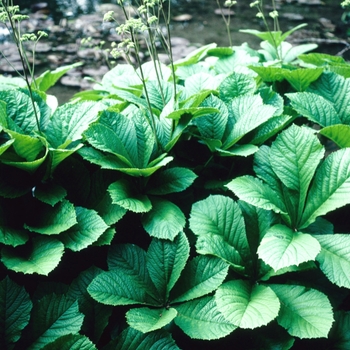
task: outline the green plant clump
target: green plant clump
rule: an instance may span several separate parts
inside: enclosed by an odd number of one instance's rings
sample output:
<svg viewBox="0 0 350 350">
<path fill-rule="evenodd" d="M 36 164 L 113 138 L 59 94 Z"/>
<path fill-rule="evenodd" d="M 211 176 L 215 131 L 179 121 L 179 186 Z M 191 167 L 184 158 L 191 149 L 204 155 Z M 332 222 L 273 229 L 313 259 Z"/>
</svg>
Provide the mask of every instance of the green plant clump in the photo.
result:
<svg viewBox="0 0 350 350">
<path fill-rule="evenodd" d="M 170 5 L 164 1 L 139 1 L 136 17 L 132 16 L 123 1 L 119 1 L 127 21 L 116 29 L 124 38 L 110 53 L 116 59 L 122 54 L 128 63 L 119 61 L 92 90 L 78 93 L 61 107 L 47 91 L 66 72 L 79 64 L 59 68 L 36 77 L 26 55 L 25 40 L 39 40 L 44 34 L 21 34 L 19 9 L 9 1 L 1 1 L 1 20 L 12 30 L 26 73 L 17 78 L 0 77 L 0 344 L 3 349 L 121 349 L 212 349 L 216 348 L 259 349 L 349 349 L 350 234 L 346 218 L 350 198 L 350 64 L 340 57 L 314 52 L 315 45 L 293 46 L 284 40 L 301 25 L 283 34 L 278 28 L 278 11 L 270 12 L 275 28 L 269 29 L 269 19 L 264 17 L 262 0 L 252 3 L 267 25 L 267 32 L 244 30 L 262 39 L 261 48 L 256 50 L 247 45 L 220 47 L 212 44 L 201 47 L 182 60 L 166 65 L 159 62 L 157 45 L 160 41 L 171 59 L 170 34 L 164 35 L 158 22 L 161 17 L 169 30 Z M 145 33 L 151 60 L 142 63 L 138 43 Z M 113 20 L 113 13 L 107 13 L 104 20 Z M 137 67 L 131 64 L 131 57 L 136 57 Z M 226 6 L 234 6 L 236 1 L 227 1 Z"/>
</svg>

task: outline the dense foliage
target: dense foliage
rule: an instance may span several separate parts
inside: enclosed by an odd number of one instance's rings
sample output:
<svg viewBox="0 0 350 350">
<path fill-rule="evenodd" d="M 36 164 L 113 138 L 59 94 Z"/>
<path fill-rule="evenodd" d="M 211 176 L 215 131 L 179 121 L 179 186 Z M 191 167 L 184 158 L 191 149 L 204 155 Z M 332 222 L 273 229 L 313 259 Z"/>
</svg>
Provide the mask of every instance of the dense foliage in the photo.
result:
<svg viewBox="0 0 350 350">
<path fill-rule="evenodd" d="M 261 50 L 255 50 L 246 45 L 220 48 L 213 44 L 202 47 L 172 66 L 147 61 L 136 70 L 129 64 L 119 64 L 108 72 L 94 90 L 79 93 L 61 107 L 47 91 L 71 66 L 44 73 L 28 88 L 22 80 L 0 77 L 0 245 L 1 249 L 0 314 L 0 343 L 6 349 L 202 349 L 235 344 L 238 349 L 297 349 L 308 345 L 322 349 L 349 349 L 350 236 L 344 217 L 350 201 L 350 65 L 340 57 L 309 52 L 315 45 L 292 46 L 283 40 L 291 33 L 274 32 L 275 52 L 270 33 L 249 31 L 262 38 Z"/>
</svg>

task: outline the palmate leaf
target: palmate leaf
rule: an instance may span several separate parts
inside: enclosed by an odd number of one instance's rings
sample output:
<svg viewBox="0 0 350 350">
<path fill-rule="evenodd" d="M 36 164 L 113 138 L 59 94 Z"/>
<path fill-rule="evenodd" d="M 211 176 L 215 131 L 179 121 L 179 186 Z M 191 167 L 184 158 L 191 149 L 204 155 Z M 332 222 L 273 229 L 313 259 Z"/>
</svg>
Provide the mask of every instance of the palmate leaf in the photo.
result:
<svg viewBox="0 0 350 350">
<path fill-rule="evenodd" d="M 308 226 L 315 221 L 316 217 L 321 216 L 335 209 L 350 203 L 350 198 L 349 194 L 350 188 L 350 148 L 345 148 L 330 154 L 318 169 L 308 195 L 304 212 L 299 225 L 299 229 L 304 228 Z"/>
<path fill-rule="evenodd" d="M 78 302 L 63 295 L 50 294 L 45 296 L 34 304 L 33 307 L 31 321 L 29 325 L 28 333 L 31 340 L 31 349 L 40 349 L 64 335 L 73 334 L 77 334 L 80 330 L 85 316 L 79 312 Z"/>
<path fill-rule="evenodd" d="M 0 283 L 0 342 L 6 349 L 10 349 L 20 339 L 22 331 L 27 325 L 29 323 L 31 308 L 32 310 L 32 303 L 28 294 L 22 285 L 20 286 L 14 282 L 9 277 L 5 277 Z"/>
<path fill-rule="evenodd" d="M 40 349 L 45 350 L 97 350 L 96 346 L 93 344 L 89 338 L 83 335 L 77 334 L 68 334 L 58 338 L 54 341 L 49 343 L 42 348 Z"/>
<path fill-rule="evenodd" d="M 311 92 L 304 92 L 300 93 L 289 93 L 285 95 L 291 100 L 291 105 L 298 113 L 312 121 L 322 126 L 327 126 L 337 124 L 341 124 L 341 120 L 337 112 L 332 103 L 321 96 Z"/>
<path fill-rule="evenodd" d="M 268 287 L 261 285 L 256 285 L 252 286 L 248 281 L 238 280 L 223 283 L 218 289 L 215 294 L 215 299 L 218 309 L 222 313 L 226 320 L 240 328 L 246 328 L 253 329 L 267 324 L 277 317 L 280 307 L 280 303 L 274 292 Z"/>
<path fill-rule="evenodd" d="M 278 224 L 268 229 L 262 240 L 258 249 L 258 255 L 264 262 L 272 267 L 276 271 L 291 266 L 300 264 L 304 262 L 316 260 L 315 259 L 321 248 L 317 240 L 312 236 L 308 234 L 293 231 L 293 230 L 283 225 Z"/>
<path fill-rule="evenodd" d="M 297 210 L 297 218 L 301 217 L 304 206 L 307 193 L 309 186 L 318 165 L 324 154 L 324 150 L 318 139 L 311 130 L 293 125 L 281 133 L 273 143 L 270 152 L 270 163 L 274 172 L 286 187 L 298 193 Z"/>
<path fill-rule="evenodd" d="M 350 236 L 347 234 L 338 234 L 334 235 L 315 235 L 314 237 L 317 239 L 321 246 L 321 250 L 316 259 L 320 263 L 320 268 L 331 282 L 335 283 L 337 286 L 342 287 L 350 288 Z"/>
<path fill-rule="evenodd" d="M 170 292 L 179 278 L 189 256 L 190 247 L 187 239 L 185 233 L 179 233 L 173 241 L 153 239 L 147 251 L 147 268 L 150 277 L 159 293 L 163 298 L 164 300 L 168 300 Z"/>
<path fill-rule="evenodd" d="M 213 255 L 223 259 L 242 270 L 245 266 L 244 261 L 248 260 L 250 255 L 248 243 L 246 238 L 244 220 L 240 209 L 236 203 L 230 198 L 219 195 L 215 195 L 196 203 L 192 207 L 191 214 L 189 222 L 191 230 L 198 236 L 197 247 L 197 251 L 203 254 Z"/>
<path fill-rule="evenodd" d="M 152 208 L 149 212 L 145 213 L 142 218 L 142 224 L 146 232 L 148 232 L 150 236 L 158 238 L 165 239 L 173 240 L 184 227 L 186 223 L 186 219 L 183 213 L 180 208 L 170 201 L 158 198 L 151 198 Z"/>
<path fill-rule="evenodd" d="M 104 232 L 108 227 L 101 217 L 93 210 L 80 207 L 75 208 L 77 224 L 72 227 L 66 231 L 60 234 L 60 240 L 64 243 L 65 247 L 73 251 L 79 251 L 87 247 L 96 241 Z"/>
<path fill-rule="evenodd" d="M 225 319 L 224 317 L 218 308 L 213 297 L 209 297 L 209 296 L 180 304 L 176 308 L 178 314 L 174 321 L 176 325 L 182 329 L 187 335 L 193 339 L 213 340 L 221 338 L 226 336 L 236 329 L 237 327 Z"/>
<path fill-rule="evenodd" d="M 133 328 L 143 333 L 146 333 L 160 329 L 168 324 L 176 317 L 177 313 L 176 309 L 172 308 L 155 309 L 151 309 L 144 307 L 146 308 L 136 308 L 129 310 L 126 314 L 127 323 Z"/>
<path fill-rule="evenodd" d="M 334 125 L 322 128 L 319 132 L 322 135 L 333 141 L 335 143 L 341 148 L 350 147 L 350 125 L 338 124 Z"/>
<path fill-rule="evenodd" d="M 20 255 L 20 253 L 16 248 L 8 247 L 4 247 L 1 252 L 1 260 L 8 269 L 26 274 L 31 274 L 35 273 L 46 276 L 53 270 L 54 270 L 59 263 L 63 255 L 64 249 L 64 245 L 59 241 L 50 237 L 41 236 L 31 239 L 31 246 L 25 256 Z"/>
<path fill-rule="evenodd" d="M 326 295 L 316 290 L 307 288 L 302 286 L 292 285 L 275 285 L 269 285 L 281 301 L 281 309 L 277 319 L 278 323 L 287 330 L 289 334 L 303 339 L 306 338 L 318 338 L 327 337 L 333 322 L 333 316 L 332 307 Z"/>
<path fill-rule="evenodd" d="M 105 347 L 105 350 L 141 350 L 145 349 L 154 350 L 161 350 L 165 349 L 170 350 L 180 350 L 177 346 L 169 333 L 163 330 L 158 330 L 145 334 L 134 329 L 130 327 L 128 327 L 121 333 L 117 339 L 113 341 Z"/>
<path fill-rule="evenodd" d="M 219 258 L 201 255 L 188 262 L 173 290 L 171 294 L 171 302 L 175 303 L 187 301 L 198 298 L 210 293 L 219 287 L 227 275 L 229 265 Z"/>
</svg>

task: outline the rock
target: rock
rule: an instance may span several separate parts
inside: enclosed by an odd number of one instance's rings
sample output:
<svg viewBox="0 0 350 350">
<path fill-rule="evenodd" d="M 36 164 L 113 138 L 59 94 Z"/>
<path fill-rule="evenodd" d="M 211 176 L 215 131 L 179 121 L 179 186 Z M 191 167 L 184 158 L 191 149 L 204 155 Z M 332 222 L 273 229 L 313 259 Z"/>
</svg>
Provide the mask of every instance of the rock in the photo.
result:
<svg viewBox="0 0 350 350">
<path fill-rule="evenodd" d="M 179 15 L 171 18 L 175 21 L 178 22 L 185 22 L 190 21 L 193 17 L 192 15 L 188 14 L 183 14 Z"/>
<path fill-rule="evenodd" d="M 305 18 L 301 15 L 296 13 L 281 13 L 280 16 L 282 18 L 289 19 L 287 20 L 294 21 L 303 21 L 304 19 Z"/>
<path fill-rule="evenodd" d="M 216 8 L 214 12 L 216 15 L 223 16 L 221 15 L 226 16 L 230 16 L 235 14 L 236 13 L 232 10 L 228 8 L 218 8 L 217 10 Z"/>
<path fill-rule="evenodd" d="M 324 18 L 320 18 L 319 21 L 324 29 L 330 32 L 334 32 L 336 28 L 336 27 L 331 21 L 331 20 Z"/>
</svg>

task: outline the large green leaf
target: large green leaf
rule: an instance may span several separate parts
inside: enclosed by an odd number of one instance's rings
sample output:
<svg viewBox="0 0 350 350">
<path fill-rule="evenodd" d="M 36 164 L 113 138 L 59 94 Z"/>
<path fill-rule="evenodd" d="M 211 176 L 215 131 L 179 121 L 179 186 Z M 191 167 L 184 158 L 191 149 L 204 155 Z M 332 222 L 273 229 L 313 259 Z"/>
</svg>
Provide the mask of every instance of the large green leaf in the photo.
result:
<svg viewBox="0 0 350 350">
<path fill-rule="evenodd" d="M 163 330 L 158 330 L 145 334 L 134 329 L 130 327 L 128 327 L 120 334 L 118 338 L 110 343 L 104 350 L 145 350 L 143 349 L 156 350 L 166 349 L 169 350 L 180 350 L 174 341 L 169 333 Z"/>
<path fill-rule="evenodd" d="M 341 287 L 350 288 L 350 236 L 347 234 L 337 234 L 335 235 L 316 235 L 314 236 L 319 242 L 321 246 L 321 250 L 316 259 L 320 265 L 320 269 L 323 271 L 330 281 Z"/>
<path fill-rule="evenodd" d="M 238 177 L 230 181 L 226 186 L 228 188 L 238 196 L 242 200 L 250 204 L 266 210 L 272 210 L 278 213 L 286 213 L 285 205 L 281 199 L 278 193 L 271 189 L 269 186 L 258 179 L 248 175 L 244 176 Z"/>
<path fill-rule="evenodd" d="M 31 321 L 28 330 L 30 339 L 32 340 L 31 349 L 40 349 L 64 335 L 73 334 L 77 334 L 80 330 L 85 316 L 79 312 L 78 302 L 63 295 L 50 294 L 45 296 L 33 305 Z"/>
<path fill-rule="evenodd" d="M 240 328 L 246 328 L 253 329 L 267 324 L 277 317 L 280 307 L 280 303 L 274 292 L 268 287 L 261 285 L 256 285 L 252 286 L 248 281 L 238 280 L 227 282 L 220 286 L 216 292 L 215 299 L 218 309 L 222 313 L 226 320 Z"/>
<path fill-rule="evenodd" d="M 173 203 L 167 200 L 158 198 L 151 198 L 152 208 L 149 212 L 145 213 L 142 218 L 142 224 L 145 230 L 152 236 L 157 238 L 168 239 L 173 240 L 177 235 L 181 231 L 182 231 L 186 223 L 186 219 L 180 208 Z"/>
<path fill-rule="evenodd" d="M 190 247 L 187 239 L 185 233 L 179 233 L 173 242 L 167 240 L 153 239 L 147 251 L 147 267 L 150 276 L 159 293 L 163 298 L 164 300 L 168 300 L 170 292 L 179 278 L 189 256 Z"/>
<path fill-rule="evenodd" d="M 200 72 L 191 75 L 187 77 L 184 83 L 185 90 L 184 88 L 183 92 L 188 96 L 191 96 L 204 90 L 216 90 L 219 85 L 222 79 L 222 76 L 215 76 L 209 73 Z"/>
<path fill-rule="evenodd" d="M 168 324 L 176 317 L 177 313 L 176 309 L 172 308 L 155 309 L 151 309 L 144 307 L 146 308 L 136 308 L 129 310 L 126 314 L 127 323 L 133 328 L 143 333 L 154 331 L 160 329 Z"/>
<path fill-rule="evenodd" d="M 171 302 L 174 303 L 188 301 L 208 294 L 218 288 L 226 277 L 229 265 L 222 260 L 215 257 L 205 256 L 201 255 L 188 262 L 173 290 L 171 294 Z"/>
<path fill-rule="evenodd" d="M 13 229 L 15 228 L 9 226 L 1 225 L 0 228 L 0 243 L 14 247 L 25 244 L 28 241 L 29 237 L 28 232 L 25 231 L 27 230 L 21 229 Z"/>
<path fill-rule="evenodd" d="M 297 212 L 300 219 L 304 206 L 307 193 L 309 186 L 317 167 L 324 154 L 324 150 L 318 139 L 311 130 L 293 125 L 281 133 L 273 143 L 270 152 L 270 163 L 273 170 L 286 187 L 298 193 Z"/>
<path fill-rule="evenodd" d="M 47 127 L 46 134 L 48 141 L 53 148 L 66 148 L 72 142 L 81 140 L 83 132 L 88 128 L 89 124 L 96 120 L 98 116 L 98 112 L 103 109 L 103 105 L 95 102 L 83 102 L 79 103 L 61 105 L 53 114 Z"/>
<path fill-rule="evenodd" d="M 350 147 L 350 125 L 338 124 L 334 125 L 322 128 L 319 133 L 324 136 L 331 140 L 335 143 L 341 148 Z"/>
<path fill-rule="evenodd" d="M 303 216 L 298 227 L 303 228 L 308 226 L 315 221 L 316 217 L 321 216 L 335 209 L 350 203 L 350 198 L 349 194 L 350 188 L 350 148 L 345 148 L 330 154 L 317 170 L 315 177 L 309 192 Z"/>
<path fill-rule="evenodd" d="M 113 183 L 108 187 L 108 191 L 110 194 L 112 199 L 112 203 L 120 206 L 128 210 L 139 213 L 142 213 L 150 211 L 152 207 L 152 204 L 149 198 L 145 195 L 141 193 L 135 192 L 137 191 L 133 185 L 129 182 L 125 180 L 120 180 Z"/>
<path fill-rule="evenodd" d="M 317 81 L 310 85 L 308 91 L 319 95 L 323 97 L 330 102 L 336 111 L 340 119 L 341 123 L 350 125 L 350 78 L 345 79 L 345 78 L 335 73 L 331 72 L 325 72 Z"/>
<path fill-rule="evenodd" d="M 218 308 L 213 297 L 206 297 L 180 304 L 176 308 L 178 314 L 174 321 L 176 325 L 180 327 L 188 336 L 194 339 L 212 340 L 221 338 L 226 336 L 236 329 L 237 327 L 225 319 L 224 317 Z"/>
<path fill-rule="evenodd" d="M 59 241 L 50 237 L 41 236 L 43 237 L 32 238 L 31 243 L 31 247 L 27 247 L 28 250 L 24 256 L 21 255 L 21 252 L 11 247 L 4 247 L 1 252 L 1 260 L 7 268 L 16 272 L 21 272 L 25 274 L 31 274 L 35 273 L 46 276 L 53 270 L 54 270 L 59 263 L 63 255 L 64 249 L 64 245 Z"/>
<path fill-rule="evenodd" d="M 331 344 L 331 348 L 337 350 L 347 350 L 350 346 L 350 336 L 348 331 L 350 326 L 350 313 L 343 311 L 339 311 L 335 313 L 335 324 L 330 333 L 328 338 Z"/>
<path fill-rule="evenodd" d="M 314 81 L 318 79 L 325 69 L 321 68 L 309 68 L 307 69 L 303 68 L 299 68 L 301 69 L 287 70 L 286 69 L 285 78 L 292 86 L 296 91 L 300 92 L 305 91 L 308 86 Z"/>
<path fill-rule="evenodd" d="M 162 170 L 158 172 L 149 179 L 147 186 L 147 193 L 155 195 L 163 195 L 177 192 L 181 192 L 188 188 L 194 181 L 198 177 L 194 172 L 187 168 L 174 167 Z"/>
<path fill-rule="evenodd" d="M 231 112 L 233 115 L 234 122 L 233 126 L 224 142 L 223 149 L 228 149 L 238 142 L 242 137 L 262 124 L 274 116 L 276 109 L 277 108 L 271 105 L 264 104 L 262 98 L 258 95 L 251 96 L 241 96 L 236 98 L 232 100 L 231 105 Z"/>
<path fill-rule="evenodd" d="M 232 199 L 219 195 L 215 195 L 196 203 L 192 207 L 190 221 L 190 229 L 198 236 L 197 247 L 197 251 L 203 254 L 207 254 L 214 255 L 223 259 L 242 270 L 250 256 L 249 247 L 246 236 L 244 221 L 240 208 Z"/>
<path fill-rule="evenodd" d="M 88 209 L 81 207 L 75 207 L 77 224 L 70 228 L 66 231 L 60 234 L 60 240 L 64 243 L 65 247 L 70 249 L 73 251 L 79 251 L 87 247 L 96 241 L 104 232 L 108 227 L 101 217 L 97 213 L 96 211 Z"/>
<path fill-rule="evenodd" d="M 67 194 L 67 192 L 65 188 L 53 182 L 49 182 L 45 183 L 41 183 L 36 186 L 33 190 L 33 196 L 43 202 L 52 205 L 50 206 L 54 206 L 65 198 Z"/>
<path fill-rule="evenodd" d="M 281 301 L 281 309 L 277 319 L 278 323 L 287 330 L 289 334 L 303 339 L 306 338 L 316 338 L 327 337 L 333 322 L 333 316 L 332 307 L 326 295 L 316 290 L 296 285 L 272 285 L 270 286 Z"/>
<path fill-rule="evenodd" d="M 321 96 L 311 92 L 302 92 L 300 93 L 290 93 L 286 94 L 290 101 L 292 106 L 298 113 L 312 121 L 321 125 L 322 126 L 327 126 L 341 123 L 341 119 L 339 117 L 337 112 L 332 103 Z"/>
<path fill-rule="evenodd" d="M 287 267 L 300 264 L 307 261 L 314 261 L 321 248 L 317 240 L 311 235 L 304 233 L 296 232 L 286 226 L 278 224 L 268 229 L 258 248 L 258 255 L 264 262 L 272 267 L 275 271 Z"/>
<path fill-rule="evenodd" d="M 89 338 L 83 335 L 77 334 L 68 334 L 58 338 L 54 341 L 49 343 L 42 348 L 40 349 L 45 350 L 97 350 L 97 347 L 93 344 Z"/>
<path fill-rule="evenodd" d="M 25 290 L 23 286 L 20 286 L 14 282 L 8 277 L 5 277 L 0 283 L 0 342 L 5 349 L 11 349 L 20 338 L 23 329 L 29 324 L 30 314 L 32 307 L 32 303 L 28 294 Z"/>
<path fill-rule="evenodd" d="M 46 204 L 40 205 L 41 209 L 40 216 L 36 218 L 32 218 L 30 222 L 24 226 L 30 231 L 48 235 L 55 235 L 67 230 L 77 223 L 75 210 L 73 204 L 64 199 L 63 201 L 58 203 L 53 207 Z"/>
</svg>

